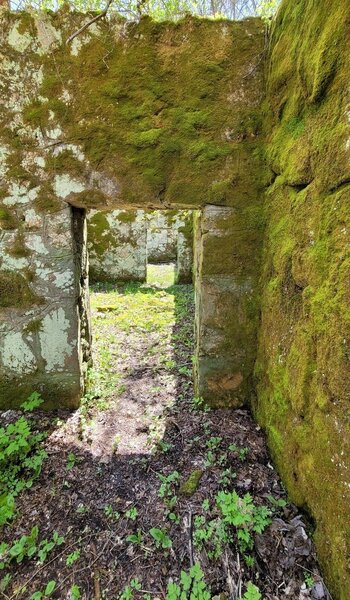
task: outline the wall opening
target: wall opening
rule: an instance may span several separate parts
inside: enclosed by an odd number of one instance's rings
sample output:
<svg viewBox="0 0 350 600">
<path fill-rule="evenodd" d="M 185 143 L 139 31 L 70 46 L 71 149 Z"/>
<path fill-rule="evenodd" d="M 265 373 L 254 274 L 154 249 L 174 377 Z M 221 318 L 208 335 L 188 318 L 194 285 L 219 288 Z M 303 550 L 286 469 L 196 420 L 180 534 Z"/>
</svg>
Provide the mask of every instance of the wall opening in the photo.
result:
<svg viewBox="0 0 350 600">
<path fill-rule="evenodd" d="M 90 252 L 92 268 L 90 287 L 90 309 L 86 311 L 85 295 L 80 301 L 82 315 L 91 314 L 91 349 L 92 363 L 87 364 L 87 376 L 86 389 L 79 412 L 84 414 L 84 436 L 89 437 L 93 454 L 109 457 L 118 449 L 119 454 L 151 454 L 162 442 L 166 424 L 167 410 L 181 399 L 191 401 L 193 394 L 192 362 L 194 350 L 194 288 L 187 273 L 185 283 L 179 282 L 183 254 L 192 264 L 192 214 L 179 215 L 172 211 L 115 211 L 100 213 L 93 211 L 87 214 L 87 246 Z M 76 221 L 81 217 L 79 209 L 73 209 Z M 82 237 L 81 233 L 76 236 L 76 245 Z M 185 238 L 183 231 L 187 226 L 188 231 Z"/>
</svg>

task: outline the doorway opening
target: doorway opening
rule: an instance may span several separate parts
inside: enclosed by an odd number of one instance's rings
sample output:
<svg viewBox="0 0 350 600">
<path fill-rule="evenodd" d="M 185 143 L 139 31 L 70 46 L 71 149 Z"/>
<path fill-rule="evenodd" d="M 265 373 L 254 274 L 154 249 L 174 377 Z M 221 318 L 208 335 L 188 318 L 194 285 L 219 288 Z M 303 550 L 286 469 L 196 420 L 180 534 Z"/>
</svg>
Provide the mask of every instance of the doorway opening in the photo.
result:
<svg viewBox="0 0 350 600">
<path fill-rule="evenodd" d="M 92 342 L 92 365 L 87 372 L 87 390 L 83 398 L 80 410 L 82 417 L 82 435 L 90 444 L 92 453 L 107 460 L 117 454 L 150 454 L 163 444 L 167 410 L 174 406 L 178 398 L 193 398 L 192 361 L 194 350 L 194 291 L 191 279 L 193 248 L 191 214 L 187 211 L 153 211 L 114 211 L 107 213 L 88 213 L 88 247 L 91 264 L 90 298 Z"/>
</svg>

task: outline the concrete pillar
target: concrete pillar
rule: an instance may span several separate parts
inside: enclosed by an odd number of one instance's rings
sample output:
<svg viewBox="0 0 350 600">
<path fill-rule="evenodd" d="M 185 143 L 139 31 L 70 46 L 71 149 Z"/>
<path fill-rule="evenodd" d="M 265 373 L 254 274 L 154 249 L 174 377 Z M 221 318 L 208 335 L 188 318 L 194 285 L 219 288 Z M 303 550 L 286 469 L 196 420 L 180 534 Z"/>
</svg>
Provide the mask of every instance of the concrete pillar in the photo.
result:
<svg viewBox="0 0 350 600">
<path fill-rule="evenodd" d="M 258 315 L 256 299 L 257 272 L 255 259 L 252 255 L 255 243 L 249 244 L 249 230 L 242 231 L 241 216 L 235 208 L 207 206 L 196 219 L 195 228 L 195 277 L 196 311 L 195 323 L 196 331 L 195 374 L 195 387 L 196 395 L 202 397 L 213 407 L 238 407 L 247 401 L 252 390 L 252 374 L 255 356 L 255 343 Z"/>
<path fill-rule="evenodd" d="M 68 407 L 73 408 L 79 405 L 83 384 L 83 357 L 89 354 L 89 330 L 86 311 L 82 320 L 84 301 L 82 297 L 86 292 L 85 276 L 86 268 L 83 263 L 84 229 L 84 211 L 78 209 L 78 215 L 67 205 L 63 204 L 53 212 L 44 214 L 23 187 L 23 195 L 8 196 L 5 200 L 12 210 L 16 209 L 17 221 L 9 222 L 6 230 L 1 233 L 0 242 L 0 410 L 18 406 L 34 391 L 42 393 L 47 408 Z M 75 230 L 80 230 L 78 244 Z M 82 336 L 85 341 L 82 349 Z M 84 324 L 81 332 L 81 320 Z"/>
<path fill-rule="evenodd" d="M 186 284 L 192 283 L 193 279 L 192 273 L 193 265 L 193 225 L 194 211 L 180 211 L 177 216 L 176 222 L 177 234 L 177 256 L 175 274 L 175 282 L 181 284 L 181 283 Z"/>
</svg>

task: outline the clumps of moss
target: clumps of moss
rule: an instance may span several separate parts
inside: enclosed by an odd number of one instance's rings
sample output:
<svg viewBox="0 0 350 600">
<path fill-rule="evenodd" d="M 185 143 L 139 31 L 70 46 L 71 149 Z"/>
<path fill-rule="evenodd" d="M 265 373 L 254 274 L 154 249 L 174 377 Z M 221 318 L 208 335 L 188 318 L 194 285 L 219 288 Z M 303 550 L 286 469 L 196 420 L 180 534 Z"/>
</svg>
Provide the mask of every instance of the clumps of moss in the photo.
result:
<svg viewBox="0 0 350 600">
<path fill-rule="evenodd" d="M 116 218 L 119 221 L 123 223 L 132 223 L 135 221 L 136 217 L 136 211 L 135 211 L 129 210 L 131 211 L 121 211 Z"/>
<path fill-rule="evenodd" d="M 7 230 L 12 230 L 17 228 L 18 226 L 18 220 L 14 212 L 9 209 L 5 207 L 0 207 L 0 229 Z"/>
<path fill-rule="evenodd" d="M 30 256 L 31 252 L 32 251 L 28 248 L 26 246 L 23 234 L 23 232 L 19 230 L 18 229 L 14 242 L 9 249 L 8 252 L 11 256 L 18 258 L 24 258 Z"/>
<path fill-rule="evenodd" d="M 38 212 L 43 213 L 47 213 L 51 214 L 57 212 L 63 208 L 64 204 L 62 200 L 58 199 L 51 185 L 51 184 L 46 183 L 41 185 L 39 193 L 34 202 L 34 207 Z"/>
<path fill-rule="evenodd" d="M 7 270 L 0 271 L 0 307 L 5 308 L 11 307 L 18 308 L 24 308 L 40 302 L 40 298 L 31 290 L 26 280 L 20 273 Z"/>
<path fill-rule="evenodd" d="M 203 474 L 203 470 L 197 469 L 190 474 L 186 481 L 181 484 L 180 489 L 180 494 L 190 497 L 196 492 L 199 486 Z"/>
<path fill-rule="evenodd" d="M 68 173 L 74 177 L 79 177 L 84 174 L 85 170 L 84 163 L 76 158 L 73 153 L 71 149 L 65 149 L 55 155 L 52 155 L 46 158 L 46 170 L 50 172 L 54 172 L 60 174 Z"/>
<path fill-rule="evenodd" d="M 74 199 L 72 201 L 73 205 L 78 207 L 94 209 L 103 208 L 108 204 L 107 199 L 104 193 L 100 190 L 94 188 L 90 188 L 78 193 L 73 193 Z"/>
</svg>

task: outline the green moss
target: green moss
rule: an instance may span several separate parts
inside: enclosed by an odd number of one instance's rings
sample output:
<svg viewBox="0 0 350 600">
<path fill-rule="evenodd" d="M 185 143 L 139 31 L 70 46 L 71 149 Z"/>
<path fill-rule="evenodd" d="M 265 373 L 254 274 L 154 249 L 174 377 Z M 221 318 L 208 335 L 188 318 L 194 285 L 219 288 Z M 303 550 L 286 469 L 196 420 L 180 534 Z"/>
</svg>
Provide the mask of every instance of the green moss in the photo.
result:
<svg viewBox="0 0 350 600">
<path fill-rule="evenodd" d="M 0 229 L 7 230 L 12 230 L 17 228 L 18 226 L 18 220 L 14 212 L 9 209 L 5 207 L 0 207 Z"/>
<path fill-rule="evenodd" d="M 180 494 L 190 497 L 194 495 L 198 488 L 203 474 L 203 470 L 197 469 L 190 474 L 186 481 L 181 484 L 180 489 Z"/>
<path fill-rule="evenodd" d="M 272 35 L 268 74 L 268 105 L 265 126 L 269 136 L 266 156 L 271 169 L 277 176 L 268 189 L 265 207 L 266 230 L 262 279 L 263 296 L 258 358 L 255 374 L 258 385 L 258 399 L 254 409 L 258 420 L 266 428 L 272 452 L 292 499 L 311 513 L 316 523 L 315 537 L 321 562 L 330 587 L 336 598 L 347 600 L 350 578 L 347 559 L 350 554 L 349 432 L 348 413 L 350 318 L 348 281 L 350 269 L 349 240 L 350 223 L 349 212 L 349 158 L 346 144 L 349 137 L 344 86 L 350 67 L 349 40 L 344 31 L 350 15 L 349 4 L 341 0 L 336 0 L 330 13 L 328 3 L 290 2 L 284 0 Z"/>
<path fill-rule="evenodd" d="M 31 250 L 30 249 L 26 247 L 23 234 L 22 232 L 18 230 L 14 242 L 9 249 L 8 252 L 11 256 L 13 256 L 17 258 L 26 257 L 30 256 L 31 252 Z"/>
<path fill-rule="evenodd" d="M 124 223 L 130 223 L 130 224 L 134 222 L 136 218 L 136 211 L 122 211 L 117 215 L 116 219 L 121 222 Z M 108 221 L 107 224 L 108 226 Z"/>
<path fill-rule="evenodd" d="M 26 280 L 20 273 L 5 270 L 0 272 L 0 306 L 4 308 L 14 307 L 15 308 L 24 308 L 36 304 L 41 301 L 31 290 Z"/>
</svg>

